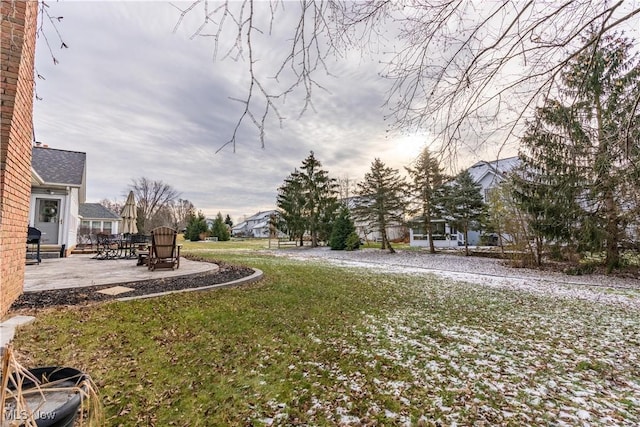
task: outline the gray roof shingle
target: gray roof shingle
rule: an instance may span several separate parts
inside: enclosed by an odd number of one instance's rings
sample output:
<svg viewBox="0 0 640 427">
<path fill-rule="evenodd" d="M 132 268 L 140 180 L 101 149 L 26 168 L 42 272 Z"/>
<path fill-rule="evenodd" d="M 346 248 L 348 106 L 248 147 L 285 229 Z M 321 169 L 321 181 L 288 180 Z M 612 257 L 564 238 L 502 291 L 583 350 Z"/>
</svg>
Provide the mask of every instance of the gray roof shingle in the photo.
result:
<svg viewBox="0 0 640 427">
<path fill-rule="evenodd" d="M 54 184 L 63 184 L 75 186 L 81 186 L 83 182 L 86 159 L 86 153 L 39 147 L 33 147 L 32 154 L 32 168 L 45 183 Z"/>
<path fill-rule="evenodd" d="M 119 215 L 111 211 L 98 203 L 80 203 L 79 206 L 79 216 L 83 219 L 120 219 Z"/>
</svg>

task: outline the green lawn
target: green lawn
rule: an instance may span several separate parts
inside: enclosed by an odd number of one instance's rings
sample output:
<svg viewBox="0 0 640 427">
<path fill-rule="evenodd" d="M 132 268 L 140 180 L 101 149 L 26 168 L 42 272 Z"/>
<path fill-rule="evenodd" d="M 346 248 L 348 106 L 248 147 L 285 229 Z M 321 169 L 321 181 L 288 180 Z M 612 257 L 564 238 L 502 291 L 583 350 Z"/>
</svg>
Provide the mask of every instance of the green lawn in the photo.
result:
<svg viewBox="0 0 640 427">
<path fill-rule="evenodd" d="M 259 268 L 265 272 L 265 280 L 245 287 L 174 295 L 161 298 L 39 312 L 35 323 L 19 331 L 15 346 L 27 365 L 70 365 L 90 373 L 100 389 L 108 425 L 206 426 L 221 425 L 334 425 L 338 424 L 423 425 L 524 425 L 634 425 L 640 423 L 640 313 L 634 308 L 557 298 L 445 281 L 429 276 L 379 274 L 267 256 L 237 242 L 185 243 L 184 251 Z"/>
</svg>

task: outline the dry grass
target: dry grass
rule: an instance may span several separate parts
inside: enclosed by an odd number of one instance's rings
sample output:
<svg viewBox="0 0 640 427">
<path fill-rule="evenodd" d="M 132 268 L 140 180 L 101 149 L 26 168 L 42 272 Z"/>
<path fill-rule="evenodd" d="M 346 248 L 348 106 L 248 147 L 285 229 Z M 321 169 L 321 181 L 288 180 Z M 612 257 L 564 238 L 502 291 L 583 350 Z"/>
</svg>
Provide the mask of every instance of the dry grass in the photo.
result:
<svg viewBox="0 0 640 427">
<path fill-rule="evenodd" d="M 39 419 L 45 419 L 56 416 L 55 407 L 56 403 L 48 404 L 50 400 L 56 401 L 55 396 L 63 396 L 63 402 L 69 395 L 80 395 L 80 412 L 77 425 L 100 426 L 104 425 L 102 405 L 95 385 L 89 376 L 79 374 L 55 380 L 51 377 L 38 378 L 28 369 L 23 366 L 18 360 L 11 344 L 9 344 L 2 353 L 2 381 L 0 393 L 0 405 L 2 425 L 29 427 L 37 427 Z"/>
<path fill-rule="evenodd" d="M 19 332 L 16 344 L 29 364 L 73 365 L 91 374 L 100 388 L 108 425 L 375 425 L 635 425 L 640 423 L 640 315 L 634 307 L 451 282 L 426 275 L 383 274 L 268 256 L 241 249 L 209 252 L 210 256 L 263 269 L 267 279 L 247 287 L 177 295 L 155 299 L 42 312 L 35 323 Z"/>
</svg>

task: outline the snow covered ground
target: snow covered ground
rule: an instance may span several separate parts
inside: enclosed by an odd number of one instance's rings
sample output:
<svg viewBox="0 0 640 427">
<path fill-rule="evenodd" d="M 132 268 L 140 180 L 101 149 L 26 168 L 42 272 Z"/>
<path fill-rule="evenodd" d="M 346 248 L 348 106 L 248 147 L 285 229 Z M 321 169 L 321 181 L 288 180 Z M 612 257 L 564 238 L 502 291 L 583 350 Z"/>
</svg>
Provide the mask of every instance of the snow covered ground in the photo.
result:
<svg viewBox="0 0 640 427">
<path fill-rule="evenodd" d="M 640 309 L 640 279 L 595 275 L 572 276 L 557 272 L 544 271 L 506 266 L 504 261 L 490 258 L 470 257 L 448 254 L 432 254 L 416 251 L 399 251 L 394 254 L 375 249 L 368 249 L 356 251 L 333 251 L 325 247 L 270 252 L 274 255 L 287 257 L 293 259 L 323 261 L 347 267 L 361 268 L 371 271 L 411 274 L 432 274 L 444 278 L 492 287 L 547 294 L 563 297 L 588 300 L 611 304 L 619 304 Z"/>
<path fill-rule="evenodd" d="M 289 367 L 303 377 L 319 379 L 303 390 L 313 403 L 306 414 L 309 424 L 328 418 L 337 425 L 405 425 L 452 426 L 461 425 L 495 426 L 538 425 L 573 426 L 640 426 L 640 281 L 596 275 L 575 277 L 557 273 L 505 267 L 499 260 L 407 251 L 391 254 L 379 250 L 331 251 L 326 248 L 305 249 L 273 251 L 273 255 L 289 259 L 362 269 L 362 278 L 372 277 L 370 282 L 389 284 L 397 291 L 398 298 L 392 309 L 376 313 L 362 312 L 362 324 L 354 325 L 351 333 L 329 338 L 308 337 L 314 342 L 320 342 L 337 355 L 335 361 L 320 363 L 303 359 Z M 280 424 L 289 408 L 282 405 L 275 416 L 261 422 L 268 425 Z M 434 275 L 443 280 L 429 280 Z"/>
</svg>

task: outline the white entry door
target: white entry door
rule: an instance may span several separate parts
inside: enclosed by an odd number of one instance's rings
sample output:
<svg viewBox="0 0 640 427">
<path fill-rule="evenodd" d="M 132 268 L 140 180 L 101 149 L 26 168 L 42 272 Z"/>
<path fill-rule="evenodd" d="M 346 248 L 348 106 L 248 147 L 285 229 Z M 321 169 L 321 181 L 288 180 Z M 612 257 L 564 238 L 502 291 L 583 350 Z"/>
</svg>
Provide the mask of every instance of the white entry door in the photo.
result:
<svg viewBox="0 0 640 427">
<path fill-rule="evenodd" d="M 35 222 L 34 226 L 42 232 L 41 240 L 41 244 L 57 245 L 59 242 L 60 215 L 61 199 L 46 199 L 36 198 L 36 209 Z"/>
</svg>

